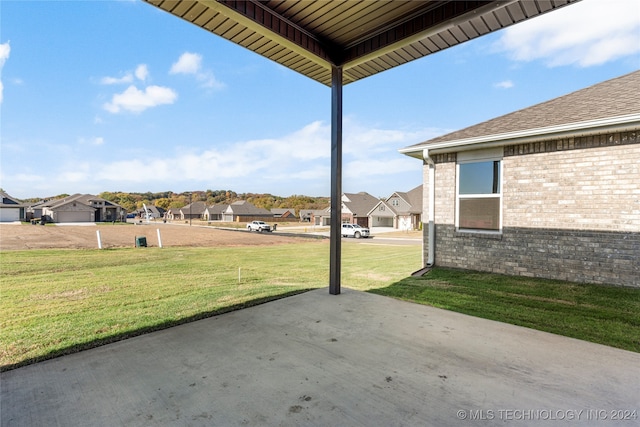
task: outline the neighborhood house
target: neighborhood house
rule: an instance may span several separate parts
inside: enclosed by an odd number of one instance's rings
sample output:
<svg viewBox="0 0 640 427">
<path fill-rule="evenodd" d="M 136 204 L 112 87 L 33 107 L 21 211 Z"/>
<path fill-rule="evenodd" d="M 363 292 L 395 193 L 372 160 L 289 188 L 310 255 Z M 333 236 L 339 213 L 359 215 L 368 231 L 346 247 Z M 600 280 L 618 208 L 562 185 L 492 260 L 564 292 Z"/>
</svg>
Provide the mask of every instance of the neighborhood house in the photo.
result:
<svg viewBox="0 0 640 427">
<path fill-rule="evenodd" d="M 22 204 L 17 200 L 10 196 L 6 193 L 0 191 L 0 222 L 13 222 L 20 221 L 25 219 L 25 205 Z"/>
<path fill-rule="evenodd" d="M 400 150 L 404 154 L 420 159 L 423 163 L 425 226 L 423 251 L 424 264 L 591 283 L 612 284 L 640 287 L 640 70 L 627 75 Z"/>
<path fill-rule="evenodd" d="M 77 222 L 105 222 L 120 221 L 124 220 L 126 213 L 122 207 L 114 203 L 94 195 L 88 194 L 77 194 L 60 199 L 45 201 L 31 206 L 27 209 L 26 220 L 42 218 L 48 222 L 62 223 Z"/>
</svg>

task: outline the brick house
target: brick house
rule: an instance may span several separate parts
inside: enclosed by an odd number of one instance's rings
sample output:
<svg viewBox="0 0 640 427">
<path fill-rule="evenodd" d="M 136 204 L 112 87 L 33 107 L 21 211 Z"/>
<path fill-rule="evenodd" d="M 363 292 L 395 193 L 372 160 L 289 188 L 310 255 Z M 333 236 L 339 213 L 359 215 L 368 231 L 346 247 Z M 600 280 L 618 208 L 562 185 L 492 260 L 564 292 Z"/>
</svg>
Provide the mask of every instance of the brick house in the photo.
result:
<svg viewBox="0 0 640 427">
<path fill-rule="evenodd" d="M 311 209 L 306 210 L 304 209 L 300 210 L 300 218 L 301 222 L 308 222 L 313 225 L 324 226 L 330 226 L 330 208 L 326 208 L 324 209 L 319 209 L 315 210 Z"/>
<path fill-rule="evenodd" d="M 249 222 L 255 220 L 259 220 L 268 221 L 273 220 L 274 216 L 271 212 L 265 209 L 256 207 L 256 206 L 246 201 L 237 201 L 230 204 L 224 212 L 223 215 L 223 220 L 229 222 Z"/>
<path fill-rule="evenodd" d="M 380 200 L 365 192 L 360 192 L 358 193 L 343 193 L 341 198 L 342 204 L 342 222 L 347 223 L 358 224 L 363 227 L 369 227 L 369 213 Z"/>
<path fill-rule="evenodd" d="M 423 249 L 424 265 L 435 265 L 507 274 L 550 278 L 589 283 L 612 284 L 640 287 L 640 101 L 640 70 L 632 73 L 400 150 L 399 152 L 423 160 L 424 208 L 425 229 Z"/>
</svg>

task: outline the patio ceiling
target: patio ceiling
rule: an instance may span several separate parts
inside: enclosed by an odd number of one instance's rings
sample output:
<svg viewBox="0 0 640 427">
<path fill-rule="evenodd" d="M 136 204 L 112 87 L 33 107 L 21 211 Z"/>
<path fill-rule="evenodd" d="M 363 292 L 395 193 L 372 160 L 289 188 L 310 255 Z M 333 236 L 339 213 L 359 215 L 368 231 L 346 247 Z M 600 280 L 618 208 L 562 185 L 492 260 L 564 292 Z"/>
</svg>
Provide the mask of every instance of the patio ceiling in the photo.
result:
<svg viewBox="0 0 640 427">
<path fill-rule="evenodd" d="M 439 1 L 435 0 L 266 0 L 144 0 L 207 31 L 233 42 L 328 86 L 332 84 L 332 65 L 342 67 L 344 85 L 367 77 L 564 6 L 580 0 Z"/>
</svg>

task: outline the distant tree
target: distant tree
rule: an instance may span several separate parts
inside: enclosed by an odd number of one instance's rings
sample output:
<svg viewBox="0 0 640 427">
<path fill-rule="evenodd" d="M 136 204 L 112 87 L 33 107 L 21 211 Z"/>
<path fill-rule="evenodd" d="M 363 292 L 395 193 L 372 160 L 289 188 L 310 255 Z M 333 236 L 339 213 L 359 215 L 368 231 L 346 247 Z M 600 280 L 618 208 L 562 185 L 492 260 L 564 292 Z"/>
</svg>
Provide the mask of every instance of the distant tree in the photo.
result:
<svg viewBox="0 0 640 427">
<path fill-rule="evenodd" d="M 155 200 L 154 203 L 155 206 L 162 208 L 166 210 L 170 208 L 171 203 L 172 199 L 168 198 L 164 197 L 166 198 L 160 198 Z"/>
</svg>

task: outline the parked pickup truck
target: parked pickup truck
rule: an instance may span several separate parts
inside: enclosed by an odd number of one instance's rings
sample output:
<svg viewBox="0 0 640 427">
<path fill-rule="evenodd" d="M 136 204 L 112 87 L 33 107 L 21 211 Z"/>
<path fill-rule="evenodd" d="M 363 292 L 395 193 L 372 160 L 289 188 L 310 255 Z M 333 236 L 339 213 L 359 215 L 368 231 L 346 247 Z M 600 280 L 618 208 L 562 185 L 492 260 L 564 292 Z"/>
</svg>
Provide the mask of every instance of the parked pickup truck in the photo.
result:
<svg viewBox="0 0 640 427">
<path fill-rule="evenodd" d="M 272 231 L 270 225 L 262 221 L 253 221 L 247 224 L 247 230 L 250 231 L 256 231 L 261 232 L 265 231 L 270 232 Z"/>
</svg>

